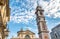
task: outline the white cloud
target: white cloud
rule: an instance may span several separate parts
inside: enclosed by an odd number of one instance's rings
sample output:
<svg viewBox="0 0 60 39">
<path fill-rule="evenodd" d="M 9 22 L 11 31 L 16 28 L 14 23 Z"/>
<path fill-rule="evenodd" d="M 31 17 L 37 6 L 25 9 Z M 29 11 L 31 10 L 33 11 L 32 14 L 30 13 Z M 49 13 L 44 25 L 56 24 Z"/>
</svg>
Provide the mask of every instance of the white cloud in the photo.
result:
<svg viewBox="0 0 60 39">
<path fill-rule="evenodd" d="M 19 0 L 16 0 L 16 2 L 19 2 Z"/>
<path fill-rule="evenodd" d="M 35 16 L 34 11 L 28 12 L 27 11 L 23 12 L 14 14 L 15 15 L 10 17 L 12 18 L 9 20 L 16 22 L 16 23 L 23 22 L 28 23 L 30 19 L 31 20 L 34 20 L 35 18 Z"/>
<path fill-rule="evenodd" d="M 25 4 L 25 3 L 21 1 L 22 3 L 20 7 L 18 6 L 11 7 L 12 11 L 11 9 L 11 20 L 18 23 L 21 22 L 23 22 L 28 23 L 30 19 L 31 20 L 35 20 L 35 10 L 37 6 L 37 0 L 28 0 L 30 1 L 26 0 L 27 2 L 27 4 Z M 60 0 L 50 0 L 49 2 L 47 1 L 39 0 L 39 4 L 42 6 L 45 11 L 46 12 L 44 12 L 46 16 L 56 18 L 60 18 L 60 12 L 57 11 L 60 11 Z M 18 1 L 20 0 L 15 0 Z M 22 9 L 21 7 L 22 5 Z M 18 2 L 17 1 L 17 3 L 18 3 Z M 26 8 L 23 8 L 24 7 Z M 14 16 L 13 17 L 13 15 L 14 15 Z"/>
<path fill-rule="evenodd" d="M 54 24 L 56 24 L 56 25 L 60 24 L 60 22 L 58 22 Z"/>
<path fill-rule="evenodd" d="M 35 0 L 28 0 L 30 1 L 26 0 L 26 4 L 27 3 L 26 5 L 24 1 L 23 3 L 21 0 L 22 4 L 20 6 L 16 6 L 12 7 L 14 5 L 9 6 L 11 7 L 11 12 L 10 20 L 15 22 L 18 23 L 23 22 L 27 23 L 31 20 L 35 20 L 35 9 L 37 5 Z M 21 2 L 18 0 L 17 0 L 16 1 L 17 3 Z M 18 1 L 19 1 L 20 2 L 18 2 Z M 12 4 L 13 4 L 13 3 L 12 2 Z M 22 7 L 21 8 L 21 6 L 22 6 Z"/>
<path fill-rule="evenodd" d="M 55 18 L 60 18 L 60 12 L 57 11 L 60 11 L 60 0 L 50 0 L 52 1 L 48 2 L 47 6 L 43 9 L 45 9 L 45 14 L 48 14 L 46 16 L 52 17 Z"/>
</svg>

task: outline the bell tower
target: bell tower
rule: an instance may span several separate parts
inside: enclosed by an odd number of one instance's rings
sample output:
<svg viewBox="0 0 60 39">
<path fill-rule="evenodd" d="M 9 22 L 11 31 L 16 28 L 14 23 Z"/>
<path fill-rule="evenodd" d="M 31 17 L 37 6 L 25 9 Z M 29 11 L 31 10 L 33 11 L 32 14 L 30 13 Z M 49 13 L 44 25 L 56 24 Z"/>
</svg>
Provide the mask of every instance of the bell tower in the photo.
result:
<svg viewBox="0 0 60 39">
<path fill-rule="evenodd" d="M 41 6 L 40 7 L 38 3 L 38 6 L 37 6 L 35 14 L 36 14 L 37 25 L 38 29 L 39 39 L 49 39 L 49 32 L 47 28 L 45 18 L 43 13 L 44 11 Z"/>
</svg>

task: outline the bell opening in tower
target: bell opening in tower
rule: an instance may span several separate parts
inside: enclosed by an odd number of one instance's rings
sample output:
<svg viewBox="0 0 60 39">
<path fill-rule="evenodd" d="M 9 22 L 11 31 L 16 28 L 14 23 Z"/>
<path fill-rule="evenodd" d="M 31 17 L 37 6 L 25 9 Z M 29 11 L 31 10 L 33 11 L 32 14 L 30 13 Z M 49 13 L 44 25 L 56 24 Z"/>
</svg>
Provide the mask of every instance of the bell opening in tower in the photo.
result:
<svg viewBox="0 0 60 39">
<path fill-rule="evenodd" d="M 44 13 L 40 12 L 41 15 L 44 15 L 42 14 Z"/>
</svg>

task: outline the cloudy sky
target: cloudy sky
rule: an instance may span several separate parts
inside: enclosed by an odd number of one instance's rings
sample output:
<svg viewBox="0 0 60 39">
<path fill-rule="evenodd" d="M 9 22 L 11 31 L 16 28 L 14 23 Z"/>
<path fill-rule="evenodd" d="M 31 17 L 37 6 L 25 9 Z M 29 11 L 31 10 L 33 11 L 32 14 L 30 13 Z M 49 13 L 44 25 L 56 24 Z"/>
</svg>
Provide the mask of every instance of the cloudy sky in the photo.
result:
<svg viewBox="0 0 60 39">
<path fill-rule="evenodd" d="M 11 10 L 10 15 L 10 22 L 8 24 L 10 33 L 9 34 L 9 38 L 13 37 L 12 36 L 16 37 L 17 36 L 17 32 L 22 28 L 24 29 L 22 30 L 26 30 L 27 28 L 31 31 L 37 34 L 36 35 L 38 38 L 38 33 L 37 35 L 38 32 L 36 22 L 36 17 L 35 13 L 37 5 L 37 1 L 40 1 L 38 2 L 41 7 L 42 5 L 42 7 L 44 10 L 44 15 L 46 19 L 46 23 L 49 31 L 51 32 L 51 29 L 57 25 L 60 24 L 60 0 L 9 0 Z"/>
</svg>

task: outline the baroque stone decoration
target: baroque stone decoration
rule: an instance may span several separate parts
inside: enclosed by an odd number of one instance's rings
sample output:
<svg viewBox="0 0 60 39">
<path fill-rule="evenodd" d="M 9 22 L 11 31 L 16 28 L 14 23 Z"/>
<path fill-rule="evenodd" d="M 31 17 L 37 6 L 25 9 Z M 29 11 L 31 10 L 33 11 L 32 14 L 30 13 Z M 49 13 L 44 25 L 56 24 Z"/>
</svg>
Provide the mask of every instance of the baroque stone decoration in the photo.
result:
<svg viewBox="0 0 60 39">
<path fill-rule="evenodd" d="M 38 39 L 40 38 L 36 38 L 35 33 L 34 33 L 27 29 L 26 31 L 22 31 L 24 30 L 22 29 L 16 33 L 18 33 L 18 36 L 17 37 L 13 37 L 10 39 Z"/>
<path fill-rule="evenodd" d="M 6 39 L 7 35 L 8 37 L 9 30 L 7 28 L 7 23 L 10 19 L 10 11 L 9 4 L 9 0 L 0 0 L 0 39 Z"/>
</svg>

